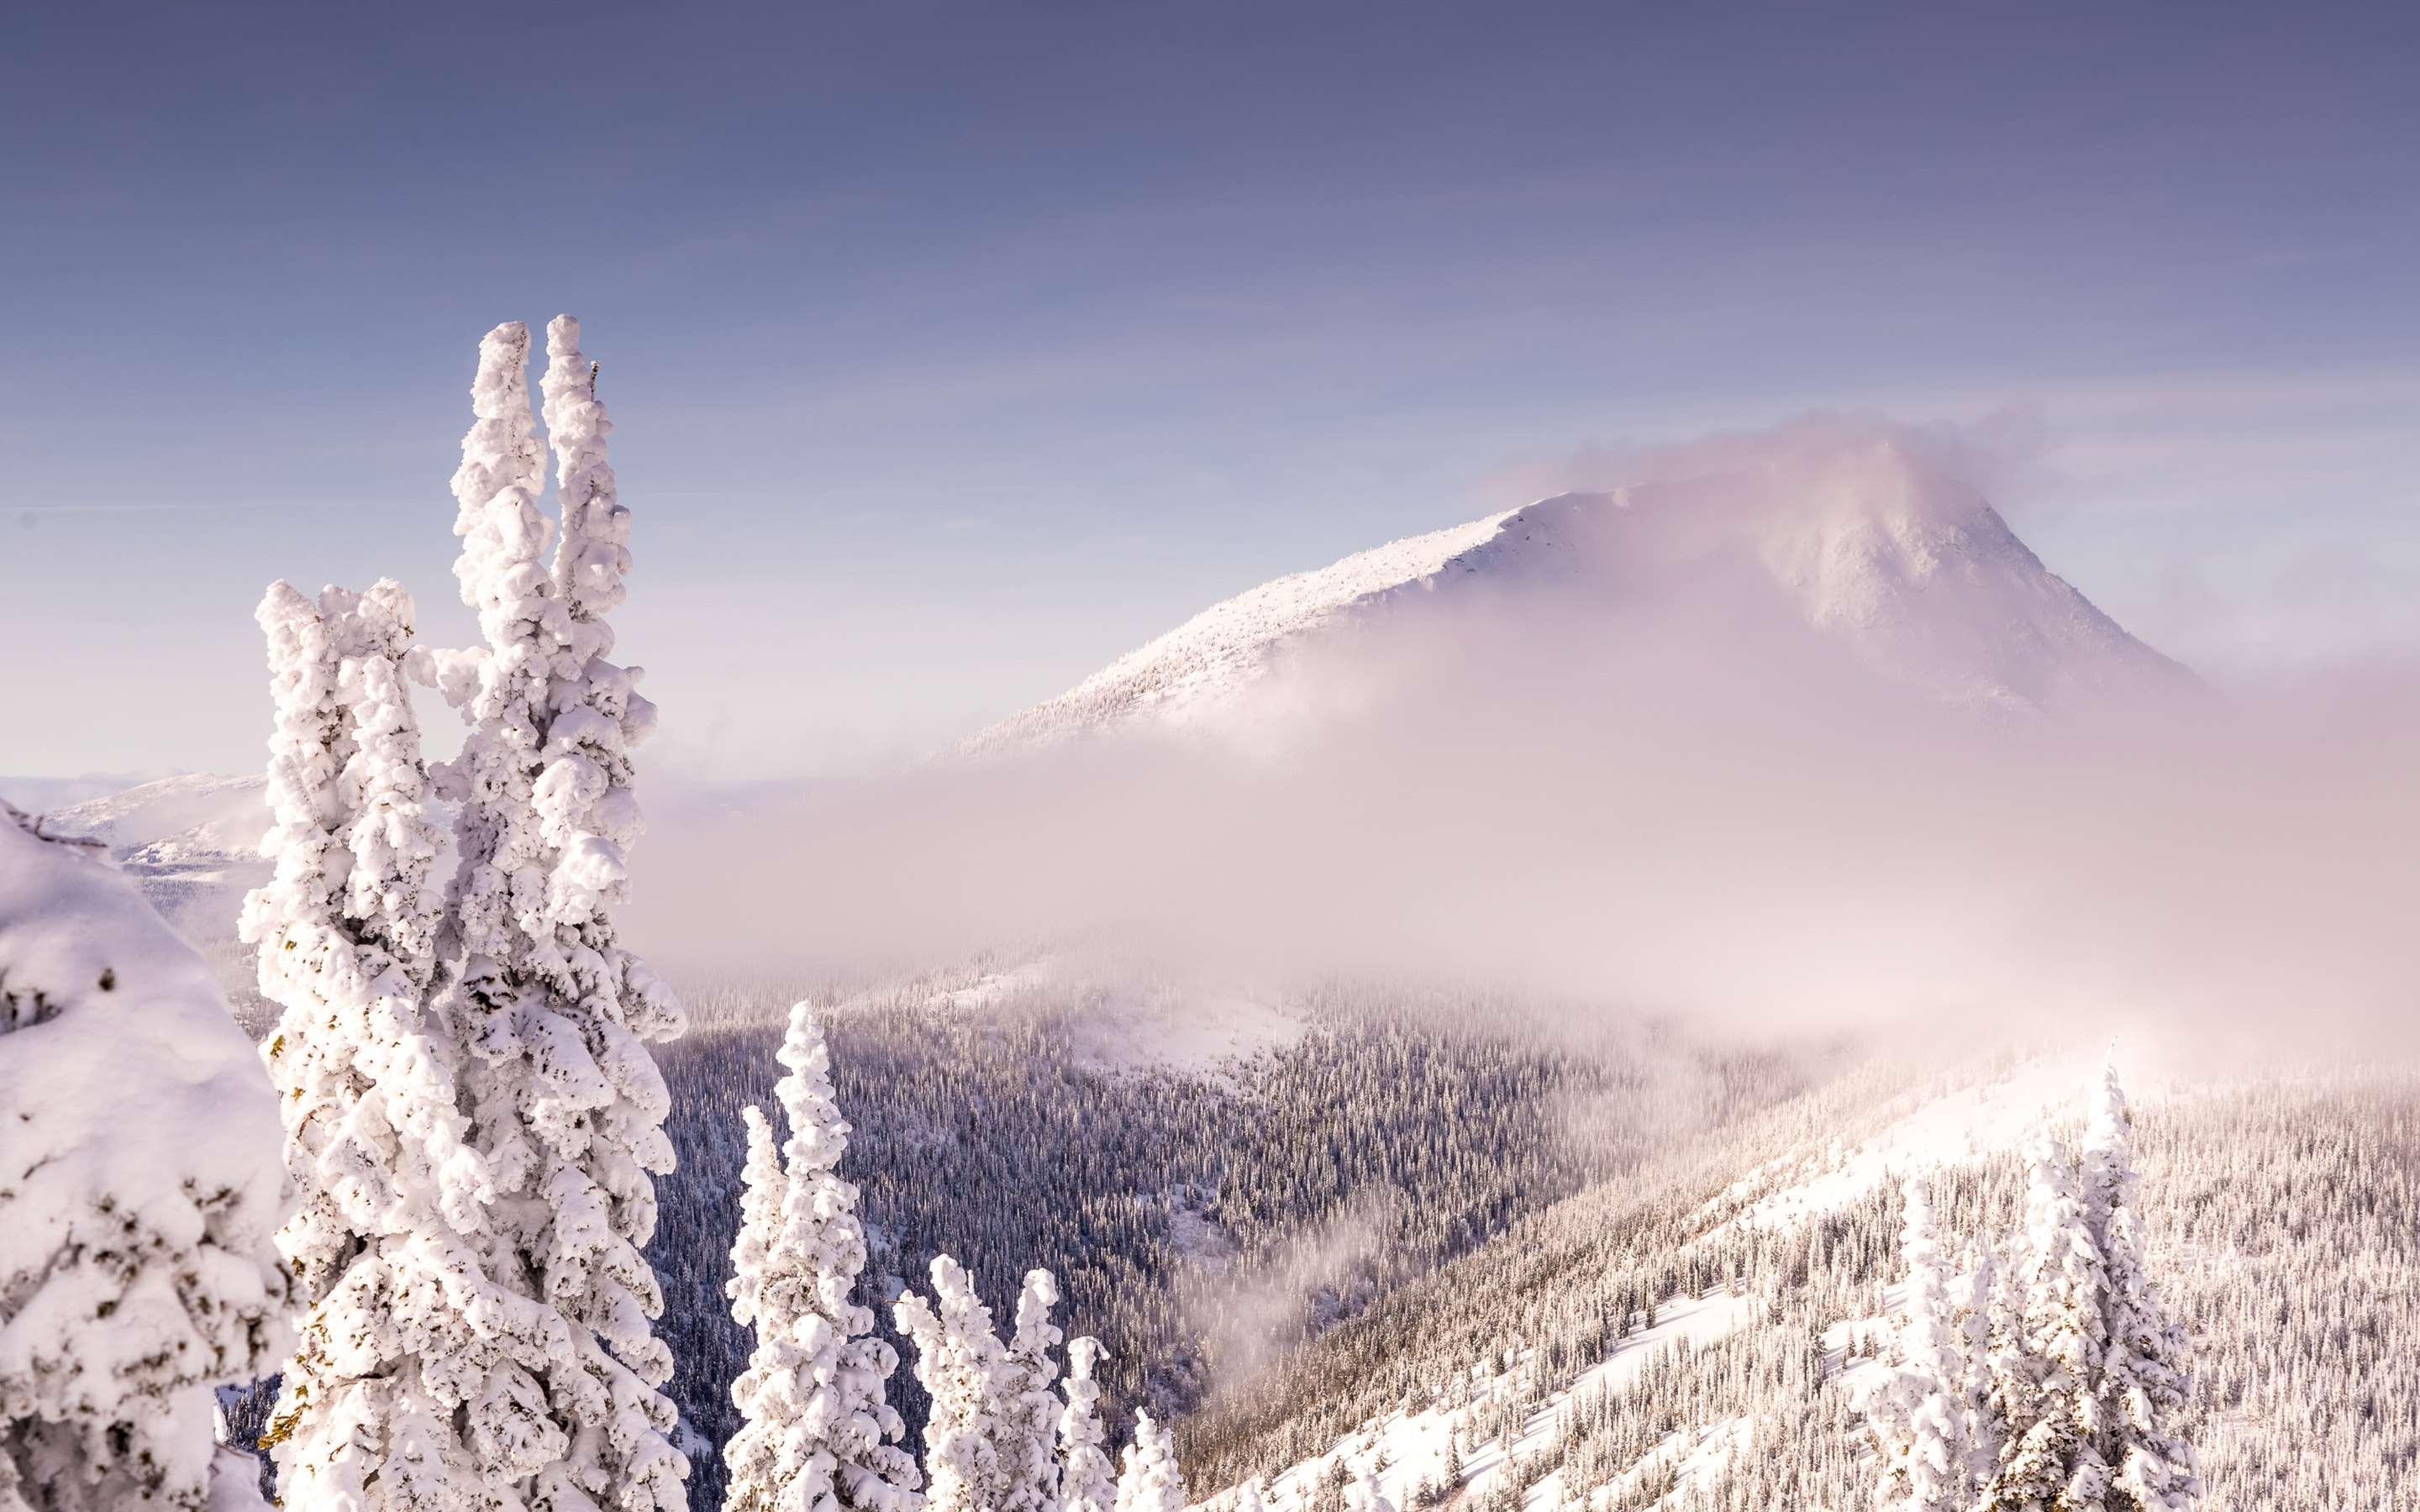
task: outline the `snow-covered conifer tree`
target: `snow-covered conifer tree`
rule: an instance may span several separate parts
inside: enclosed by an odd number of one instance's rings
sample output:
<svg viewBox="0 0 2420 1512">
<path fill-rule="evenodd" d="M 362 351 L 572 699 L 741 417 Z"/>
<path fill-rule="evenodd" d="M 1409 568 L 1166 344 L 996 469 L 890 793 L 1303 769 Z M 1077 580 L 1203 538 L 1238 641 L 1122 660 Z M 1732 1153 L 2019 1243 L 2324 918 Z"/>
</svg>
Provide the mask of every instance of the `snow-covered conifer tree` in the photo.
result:
<svg viewBox="0 0 2420 1512">
<path fill-rule="evenodd" d="M 1267 1512 L 1266 1495 L 1263 1483 L 1257 1476 L 1244 1482 L 1237 1490 L 1230 1512 Z"/>
<path fill-rule="evenodd" d="M 2199 1489 L 2193 1447 L 2183 1433 L 2191 1389 L 2183 1367 L 2185 1345 L 2182 1328 L 2169 1320 L 2146 1273 L 2129 1107 L 2113 1061 L 2094 1085 L 2090 1118 L 2081 1157 L 2083 1194 L 2088 1223 L 2105 1262 L 2106 1338 L 2096 1414 L 2100 1453 L 2114 1475 L 2112 1505 L 2131 1512 L 2188 1512 L 2197 1503 Z"/>
<path fill-rule="evenodd" d="M 896 1355 L 874 1331 L 875 1317 L 854 1296 L 867 1256 L 855 1187 L 835 1174 L 850 1133 L 833 1100 L 828 1050 L 810 1004 L 795 1004 L 780 1058 L 786 1072 L 775 1088 L 790 1128 L 786 1146 L 777 1151 L 769 1123 L 753 1105 L 744 1110 L 749 1142 L 739 1232 L 729 1289 L 736 1319 L 755 1328 L 757 1342 L 748 1369 L 731 1389 L 744 1426 L 723 1449 L 731 1475 L 725 1505 L 735 1512 L 913 1512 L 923 1505 L 914 1461 L 897 1443 L 904 1427 L 884 1395 Z"/>
<path fill-rule="evenodd" d="M 267 1375 L 290 1344 L 291 1277 L 272 1242 L 290 1209 L 274 1090 L 206 965 L 92 845 L 45 839 L 37 822 L 0 803 L 0 1106 L 8 1115 L 0 1148 L 0 1507 L 62 1512 L 117 1512 L 125 1507 L 258 1509 L 256 1459 L 214 1443 L 214 1388 Z"/>
<path fill-rule="evenodd" d="M 1004 1436 L 1000 1419 L 1010 1374 L 1003 1347 L 967 1272 L 946 1254 L 932 1260 L 933 1304 L 911 1293 L 897 1302 L 893 1317 L 916 1350 L 915 1374 L 931 1399 L 925 1432 L 924 1475 L 928 1505 L 935 1512 L 993 1512 L 1005 1504 L 1009 1474 L 1001 1462 L 1000 1447 Z"/>
<path fill-rule="evenodd" d="M 1050 1319 L 1060 1295 L 1054 1275 L 1046 1269 L 1030 1271 L 1020 1295 L 1006 1360 L 1000 1461 L 1007 1481 L 1003 1512 L 1047 1512 L 1060 1502 L 1058 1460 L 1053 1442 L 1060 1403 L 1052 1389 L 1058 1374 L 1053 1351 L 1063 1335 Z"/>
<path fill-rule="evenodd" d="M 287 1130 L 287 1162 L 302 1191 L 302 1208 L 278 1238 L 307 1304 L 299 1350 L 284 1368 L 280 1402 L 266 1435 L 288 1502 L 377 1509 L 480 1506 L 490 1483 L 456 1427 L 457 1409 L 510 1382 L 527 1394 L 562 1336 L 540 1305 L 504 1293 L 485 1276 L 477 1245 L 491 1193 L 481 1160 L 463 1145 L 451 1035 L 426 1000 L 434 969 L 432 870 L 442 840 L 426 810 L 427 779 L 404 674 L 412 622 L 411 598 L 389 579 L 358 595 L 331 587 L 314 603 L 282 581 L 271 585 L 257 613 L 267 637 L 276 713 L 270 767 L 271 879 L 247 898 L 239 932 L 258 949 L 261 990 L 285 1011 L 264 1052 Z"/>
<path fill-rule="evenodd" d="M 1893 1368 L 1869 1397 L 1867 1406 L 1881 1464 L 1881 1506 L 1911 1512 L 1965 1512 L 1972 1500 L 1971 1472 L 1965 1457 L 1962 1404 L 1965 1372 L 1962 1350 L 1952 1326 L 1947 1279 L 1942 1272 L 1929 1185 L 1918 1176 L 1904 1182 L 1904 1223 L 1900 1246 L 1908 1276 L 1903 1321 L 1899 1329 Z"/>
<path fill-rule="evenodd" d="M 620 599 L 628 525 L 605 458 L 606 423 L 571 319 L 551 326 L 546 393 L 567 511 L 564 548 L 549 563 L 550 525 L 536 508 L 544 463 L 532 428 L 524 368 L 529 333 L 519 322 L 497 327 L 482 343 L 472 426 L 455 479 L 462 596 L 477 612 L 485 644 L 469 654 L 426 657 L 418 663 L 473 723 L 459 758 L 437 774 L 457 806 L 458 871 L 446 893 L 440 1007 L 468 1052 L 460 1072 L 470 1134 L 497 1192 L 486 1257 L 491 1280 L 541 1302 L 562 1320 L 539 1394 L 499 1389 L 472 1404 L 472 1441 L 488 1473 L 538 1503 L 583 1509 L 594 1501 L 628 1512 L 682 1506 L 686 1461 L 671 1445 L 670 1352 L 650 1333 L 661 1292 L 642 1253 L 657 1217 L 652 1178 L 672 1168 L 672 1147 L 660 1127 L 670 1101 L 645 1043 L 677 1034 L 682 1020 L 668 990 L 618 943 L 609 910 L 626 891 L 626 848 L 640 829 L 628 749 L 653 727 L 654 709 L 633 690 L 637 673 L 611 664 L 612 634 L 602 615 Z"/>
<path fill-rule="evenodd" d="M 2026 1219 L 2027 1253 L 2016 1331 L 1994 1341 L 1999 1393 L 2007 1424 L 2000 1464 L 1978 1506 L 1982 1512 L 2024 1512 L 2030 1508 L 2085 1509 L 2104 1504 L 2110 1473 L 2097 1447 L 2100 1366 L 2106 1349 L 2104 1265 L 2079 1194 L 2074 1156 L 2055 1139 L 2045 1134 L 2033 1149 Z"/>
<path fill-rule="evenodd" d="M 1978 1246 L 1976 1264 L 1965 1284 L 1960 1300 L 1961 1371 L 1959 1389 L 1960 1435 L 1965 1449 L 1965 1474 L 1968 1487 L 1978 1489 L 1989 1482 L 1996 1469 L 2004 1441 L 2004 1426 L 1993 1411 L 1993 1338 L 1994 1312 L 2003 1305 L 1995 1245 L 1987 1240 Z"/>
<path fill-rule="evenodd" d="M 1182 1512 L 1186 1504 L 1185 1488 L 1170 1433 L 1144 1410 L 1138 1411 L 1133 1439 L 1125 1452 L 1123 1470 L 1116 1489 L 1115 1512 Z"/>
<path fill-rule="evenodd" d="M 1097 1339 L 1080 1336 L 1068 1343 L 1068 1369 L 1062 1386 L 1065 1404 L 1057 1425 L 1060 1448 L 1060 1504 L 1062 1512 L 1113 1512 L 1116 1493 L 1116 1468 L 1103 1446 L 1107 1436 L 1097 1409 L 1102 1391 L 1094 1374 L 1103 1351 Z"/>
</svg>

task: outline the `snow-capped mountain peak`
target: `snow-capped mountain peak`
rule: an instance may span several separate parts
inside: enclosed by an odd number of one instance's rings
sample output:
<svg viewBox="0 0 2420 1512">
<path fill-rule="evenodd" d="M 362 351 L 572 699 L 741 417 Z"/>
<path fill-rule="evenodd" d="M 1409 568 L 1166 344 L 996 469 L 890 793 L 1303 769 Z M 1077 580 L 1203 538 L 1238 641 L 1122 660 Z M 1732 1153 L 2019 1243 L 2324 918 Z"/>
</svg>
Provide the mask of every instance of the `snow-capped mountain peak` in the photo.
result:
<svg viewBox="0 0 2420 1512">
<path fill-rule="evenodd" d="M 2135 639 L 2042 563 L 1978 492 L 1888 438 L 1815 455 L 1592 493 L 1572 493 L 1357 553 L 1325 568 L 1283 577 L 1214 606 L 1059 695 L 984 731 L 966 744 L 976 752 L 1047 745 L 1091 733 L 1140 726 L 1206 727 L 1251 716 L 1273 674 L 1348 629 L 1384 639 L 1389 629 L 1430 622 L 1485 593 L 1491 618 L 1540 612 L 1542 635 L 1598 629 L 1620 634 L 1616 614 L 1649 598 L 1685 598 L 1717 582 L 1766 594 L 1784 619 L 1849 652 L 1874 674 L 1959 706 L 2030 712 L 2095 700 L 2126 702 L 2197 687 L 2191 673 Z"/>
<path fill-rule="evenodd" d="M 1478 571 L 1477 558 L 1491 548 L 1516 510 L 1398 541 L 1352 555 L 1324 568 L 1284 576 L 1221 602 L 1113 662 L 1063 694 L 992 726 L 969 743 L 972 748 L 992 749 L 1051 742 L 1087 730 L 1156 716 L 1181 719 L 1190 712 L 1220 705 L 1258 676 L 1281 645 L 1408 588 L 1422 587 L 1453 571 Z"/>
</svg>

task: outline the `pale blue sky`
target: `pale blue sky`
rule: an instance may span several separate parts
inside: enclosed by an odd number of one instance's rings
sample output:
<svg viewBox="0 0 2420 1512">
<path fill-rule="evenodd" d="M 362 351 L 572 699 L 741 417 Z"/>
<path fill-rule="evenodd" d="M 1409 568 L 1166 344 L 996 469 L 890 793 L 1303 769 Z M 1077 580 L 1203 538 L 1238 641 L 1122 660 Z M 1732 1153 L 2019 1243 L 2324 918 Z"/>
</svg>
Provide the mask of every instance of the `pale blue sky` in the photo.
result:
<svg viewBox="0 0 2420 1512">
<path fill-rule="evenodd" d="M 888 4 L 814 7 L 59 7 L 13 19 L 0 70 L 0 773 L 255 765 L 268 716 L 250 608 L 266 579 L 408 582 L 434 636 L 459 637 L 447 495 L 476 336 L 495 320 L 580 313 L 604 373 L 638 565 L 622 640 L 667 712 L 663 761 L 723 778 L 819 769 L 930 745 L 1053 691 L 1219 596 L 1385 539 L 1520 502 L 1577 450 L 1860 406 L 1919 420 L 2038 406 L 2054 443 L 2008 512 L 2047 560 L 2146 637 L 2220 676 L 2420 646 L 2420 23 L 2394 8 L 1460 5 Z"/>
</svg>

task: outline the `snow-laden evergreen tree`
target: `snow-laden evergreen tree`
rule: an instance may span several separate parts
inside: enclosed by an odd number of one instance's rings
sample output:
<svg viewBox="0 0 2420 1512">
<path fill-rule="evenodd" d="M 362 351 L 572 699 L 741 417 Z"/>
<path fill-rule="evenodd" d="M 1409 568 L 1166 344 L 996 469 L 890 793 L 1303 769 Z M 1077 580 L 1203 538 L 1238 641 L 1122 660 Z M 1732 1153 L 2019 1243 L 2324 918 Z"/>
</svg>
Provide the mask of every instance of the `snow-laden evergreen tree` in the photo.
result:
<svg viewBox="0 0 2420 1512">
<path fill-rule="evenodd" d="M 486 1161 L 497 1194 L 486 1259 L 490 1279 L 555 1311 L 565 1331 L 535 1397 L 514 1390 L 474 1404 L 473 1440 L 489 1473 L 536 1506 L 639 1512 L 683 1507 L 687 1460 L 671 1445 L 670 1352 L 651 1333 L 662 1294 L 641 1251 L 656 1226 L 653 1177 L 671 1170 L 673 1150 L 661 1126 L 670 1102 L 646 1043 L 676 1035 L 682 1020 L 669 991 L 618 943 L 609 910 L 627 891 L 627 847 L 640 830 L 629 748 L 653 727 L 654 708 L 633 691 L 636 674 L 608 661 L 613 639 L 603 614 L 621 600 L 629 517 L 617 501 L 603 439 L 610 428 L 569 316 L 550 327 L 547 409 L 565 505 L 564 543 L 549 562 L 550 524 L 535 507 L 544 478 L 526 392 L 527 328 L 512 322 L 488 333 L 473 392 L 475 416 L 455 480 L 462 598 L 477 611 L 485 644 L 468 655 L 429 658 L 428 671 L 473 724 L 459 757 L 441 772 L 443 793 L 457 801 L 458 870 L 446 895 L 442 1006 L 468 1051 L 461 1072 L 471 1143 Z"/>
<path fill-rule="evenodd" d="M 2110 1472 L 2100 1452 L 2100 1373 L 2106 1348 L 2105 1268 L 2081 1196 L 2074 1154 L 2054 1136 L 2043 1135 L 2032 1149 L 2026 1214 L 2026 1260 L 2013 1329 L 1994 1340 L 1995 1373 L 2005 1423 L 2002 1459 L 1979 1506 L 1985 1512 L 2084 1512 L 2105 1505 Z"/>
<path fill-rule="evenodd" d="M 206 965 L 93 844 L 47 839 L 38 822 L 0 803 L 0 1507 L 11 1512 L 101 1512 L 260 1508 L 254 1458 L 215 1444 L 213 1389 L 265 1376 L 290 1346 L 291 1277 L 272 1241 L 291 1209 L 274 1088 Z"/>
<path fill-rule="evenodd" d="M 2137 1176 L 2133 1165 L 2131 1112 L 2113 1061 L 2097 1079 L 2080 1163 L 2086 1218 L 2105 1263 L 2106 1348 L 2098 1386 L 2099 1453 L 2114 1473 L 2111 1507 L 2131 1512 L 2186 1512 L 2196 1504 L 2199 1488 L 2194 1451 L 2184 1432 L 2190 1399 L 2183 1329 L 2170 1320 L 2145 1271 Z"/>
<path fill-rule="evenodd" d="M 728 1289 L 738 1322 L 754 1327 L 757 1342 L 748 1368 L 731 1389 L 744 1425 L 723 1448 L 731 1477 L 724 1505 L 736 1512 L 914 1512 L 923 1505 L 914 1461 L 897 1443 L 904 1429 L 884 1391 L 897 1357 L 875 1331 L 874 1315 L 854 1299 L 867 1254 L 854 1187 L 836 1174 L 851 1131 L 833 1100 L 828 1047 L 809 1003 L 795 1004 L 779 1059 L 786 1071 L 775 1088 L 790 1130 L 785 1146 L 777 1150 L 768 1120 L 754 1105 L 744 1109 L 749 1150 L 743 1176 L 742 1219 Z"/>
<path fill-rule="evenodd" d="M 1078 1336 L 1067 1344 L 1068 1369 L 1062 1385 L 1065 1405 L 1058 1420 L 1060 1512 L 1112 1512 L 1116 1495 L 1116 1469 L 1105 1448 L 1106 1434 L 1099 1412 L 1101 1388 L 1094 1377 L 1095 1366 L 1103 1352 L 1099 1341 L 1089 1336 Z"/>
<path fill-rule="evenodd" d="M 1958 1398 L 1960 1435 L 1964 1447 L 1966 1485 L 1979 1490 L 1995 1473 L 2004 1443 L 2004 1427 L 1993 1410 L 1993 1337 L 1995 1312 L 2004 1306 L 1996 1246 L 1988 1238 L 1978 1246 L 1976 1263 L 1964 1283 L 1959 1304 L 1961 1370 Z"/>
<path fill-rule="evenodd" d="M 1048 1512 L 1060 1503 L 1060 1478 L 1054 1439 L 1061 1403 L 1052 1389 L 1058 1374 L 1054 1351 L 1063 1336 L 1050 1316 L 1061 1296 L 1054 1277 L 1048 1270 L 1035 1269 L 1027 1274 L 1020 1295 L 1006 1359 L 999 1459 L 1007 1481 L 1003 1512 Z"/>
<path fill-rule="evenodd" d="M 1147 1410 L 1138 1410 L 1132 1441 L 1125 1451 L 1122 1473 L 1116 1489 L 1115 1512 L 1182 1512 L 1186 1505 L 1185 1487 L 1169 1431 L 1152 1418 Z"/>
<path fill-rule="evenodd" d="M 1866 1407 L 1881 1469 L 1879 1506 L 1902 1512 L 1965 1512 L 1972 1501 L 1972 1475 L 1965 1453 L 1963 1412 L 1966 1362 L 1952 1319 L 1947 1280 L 1942 1270 L 1930 1187 L 1922 1177 L 1904 1181 L 1901 1255 L 1907 1277 L 1903 1319 L 1898 1330 L 1893 1366 L 1868 1396 Z"/>
<path fill-rule="evenodd" d="M 1396 1512 L 1394 1505 L 1382 1492 L 1374 1465 L 1365 1468 L 1347 1503 L 1352 1512 Z"/>
<path fill-rule="evenodd" d="M 935 1512 L 992 1512 L 1005 1504 L 1011 1475 L 1001 1462 L 1001 1444 L 1010 1436 L 1000 1416 L 1010 1396 L 1007 1354 L 968 1273 L 946 1254 L 931 1261 L 932 1303 L 909 1292 L 894 1307 L 894 1321 L 915 1347 L 915 1375 L 931 1398 L 924 1438 L 924 1468 L 928 1506 Z"/>
<path fill-rule="evenodd" d="M 433 869 L 442 837 L 427 813 L 427 775 L 405 677 L 413 606 L 391 579 L 359 595 L 330 587 L 316 604 L 284 582 L 271 585 L 256 615 L 267 638 L 276 711 L 269 772 L 271 880 L 247 897 L 239 932 L 258 949 L 260 988 L 284 1012 L 264 1051 L 287 1129 L 287 1160 L 303 1200 L 278 1240 L 308 1305 L 298 1351 L 284 1368 L 280 1399 L 264 1439 L 279 1467 L 284 1499 L 297 1505 L 385 1509 L 484 1507 L 491 1486 L 457 1414 L 504 1384 L 529 1394 L 565 1336 L 546 1307 L 492 1284 L 479 1252 L 491 1191 L 482 1161 L 463 1143 L 452 1036 L 427 998 L 435 966 Z"/>
<path fill-rule="evenodd" d="M 1265 1490 L 1261 1478 L 1254 1477 L 1247 1480 L 1238 1488 L 1230 1512 L 1268 1512 Z"/>
<path fill-rule="evenodd" d="M 244 928 L 263 950 L 263 985 L 288 1011 L 269 1053 L 287 1097 L 290 1157 L 309 1192 L 291 1242 L 316 1314 L 272 1430 L 292 1495 L 358 1506 L 678 1508 L 687 1462 L 670 1446 L 669 1354 L 649 1329 L 661 1297 L 641 1251 L 656 1223 L 652 1177 L 671 1168 L 666 1094 L 645 1045 L 679 1030 L 672 996 L 617 941 L 609 913 L 627 889 L 627 848 L 640 829 L 628 752 L 654 722 L 632 671 L 615 666 L 607 612 L 622 600 L 628 525 L 604 450 L 608 424 L 568 317 L 551 328 L 546 399 L 566 511 L 559 547 L 536 503 L 545 477 L 526 386 L 527 329 L 500 325 L 483 342 L 457 492 L 458 573 L 484 640 L 470 653 L 410 647 L 410 601 L 390 584 L 310 604 L 281 584 L 263 611 L 280 680 L 278 876 L 253 900 Z M 435 848 L 403 672 L 440 687 L 473 724 L 459 759 L 427 774 L 456 807 L 458 868 L 432 932 L 426 876 Z"/>
</svg>

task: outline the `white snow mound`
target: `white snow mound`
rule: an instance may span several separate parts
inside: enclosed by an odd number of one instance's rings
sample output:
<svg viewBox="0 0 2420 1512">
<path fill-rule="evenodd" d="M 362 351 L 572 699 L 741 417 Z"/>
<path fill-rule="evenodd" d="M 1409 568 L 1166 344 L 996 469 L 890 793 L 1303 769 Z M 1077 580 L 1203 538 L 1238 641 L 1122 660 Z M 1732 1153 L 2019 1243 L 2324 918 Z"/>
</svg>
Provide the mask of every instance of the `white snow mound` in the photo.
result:
<svg viewBox="0 0 2420 1512">
<path fill-rule="evenodd" d="M 250 1041 L 230 1017 L 209 969 L 91 845 L 48 840 L 18 810 L 0 805 L 0 1475 L 24 1466 L 43 1481 L 47 1505 L 198 1504 L 210 1481 L 214 1384 L 245 1382 L 272 1371 L 289 1345 L 287 1274 L 271 1242 L 289 1208 L 274 1093 Z"/>
</svg>

